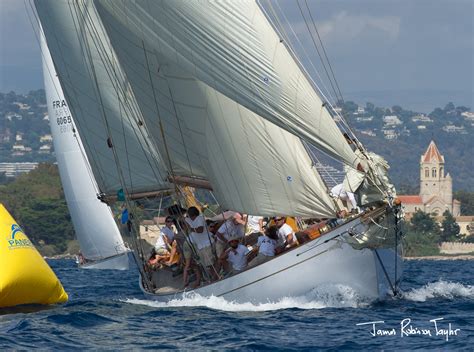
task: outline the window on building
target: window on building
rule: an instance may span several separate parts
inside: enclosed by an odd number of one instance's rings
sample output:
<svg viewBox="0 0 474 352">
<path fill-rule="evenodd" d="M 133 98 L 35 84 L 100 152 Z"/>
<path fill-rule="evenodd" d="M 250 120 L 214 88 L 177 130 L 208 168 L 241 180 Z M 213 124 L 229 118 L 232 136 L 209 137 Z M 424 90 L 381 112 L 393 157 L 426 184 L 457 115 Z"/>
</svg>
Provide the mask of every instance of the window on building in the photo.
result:
<svg viewBox="0 0 474 352">
<path fill-rule="evenodd" d="M 429 177 L 429 169 L 427 168 L 425 168 L 425 177 Z"/>
<path fill-rule="evenodd" d="M 440 175 L 438 176 L 442 177 L 443 175 L 443 167 L 440 167 L 440 172 L 439 173 Z"/>
<path fill-rule="evenodd" d="M 437 172 L 436 168 L 433 168 L 432 171 L 432 177 L 435 178 L 437 177 Z"/>
</svg>

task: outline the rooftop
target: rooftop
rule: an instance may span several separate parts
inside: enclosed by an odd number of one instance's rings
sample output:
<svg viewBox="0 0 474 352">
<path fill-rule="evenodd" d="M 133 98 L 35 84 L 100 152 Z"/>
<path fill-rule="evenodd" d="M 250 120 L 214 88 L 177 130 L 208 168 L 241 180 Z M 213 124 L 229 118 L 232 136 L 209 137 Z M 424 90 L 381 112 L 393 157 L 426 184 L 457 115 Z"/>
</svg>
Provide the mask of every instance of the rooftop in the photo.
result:
<svg viewBox="0 0 474 352">
<path fill-rule="evenodd" d="M 434 141 L 431 141 L 426 151 L 423 155 L 422 158 L 423 162 L 430 162 L 434 161 L 442 163 L 444 163 L 444 158 L 439 151 Z"/>
</svg>

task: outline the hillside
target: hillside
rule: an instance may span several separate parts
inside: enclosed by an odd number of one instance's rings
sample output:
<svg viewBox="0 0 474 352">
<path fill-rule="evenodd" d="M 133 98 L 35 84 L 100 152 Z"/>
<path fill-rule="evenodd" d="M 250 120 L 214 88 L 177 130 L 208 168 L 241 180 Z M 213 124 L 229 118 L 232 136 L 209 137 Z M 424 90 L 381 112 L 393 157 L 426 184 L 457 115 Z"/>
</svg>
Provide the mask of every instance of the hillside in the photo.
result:
<svg viewBox="0 0 474 352">
<path fill-rule="evenodd" d="M 365 107 L 360 107 L 350 101 L 342 105 L 341 112 L 352 127 L 357 136 L 368 149 L 382 155 L 391 164 L 390 176 L 401 193 L 409 193 L 418 192 L 419 182 L 419 164 L 421 155 L 425 152 L 431 140 L 435 141 L 440 151 L 445 157 L 445 168 L 453 178 L 453 190 L 459 190 L 474 191 L 474 159 L 472 155 L 474 151 L 474 114 L 466 107 L 455 107 L 452 103 L 448 103 L 444 108 L 437 108 L 427 115 L 405 110 L 398 105 L 388 109 L 376 107 L 368 102 Z"/>
<path fill-rule="evenodd" d="M 44 255 L 51 255 L 61 253 L 66 250 L 70 240 L 74 239 L 74 232 L 62 189 L 57 166 L 52 164 L 41 163 L 35 170 L 17 177 L 14 181 L 6 185 L 0 185 L 0 199 L 30 239 Z"/>
<path fill-rule="evenodd" d="M 445 156 L 446 168 L 453 178 L 453 190 L 474 191 L 474 137 L 474 116 L 469 107 L 455 106 L 450 102 L 442 108 L 436 108 L 428 115 L 412 111 L 404 110 L 400 105 L 389 108 L 377 107 L 368 102 L 364 107 L 351 102 L 344 102 L 338 109 L 353 128 L 356 134 L 369 150 L 377 152 L 386 158 L 391 166 L 390 174 L 400 193 L 408 193 L 417 192 L 419 184 L 419 159 L 426 149 L 430 140 L 434 139 L 441 153 Z M 54 162 L 55 158 L 50 133 L 44 90 L 37 90 L 23 96 L 12 92 L 0 94 L 0 162 L 44 161 Z"/>
</svg>

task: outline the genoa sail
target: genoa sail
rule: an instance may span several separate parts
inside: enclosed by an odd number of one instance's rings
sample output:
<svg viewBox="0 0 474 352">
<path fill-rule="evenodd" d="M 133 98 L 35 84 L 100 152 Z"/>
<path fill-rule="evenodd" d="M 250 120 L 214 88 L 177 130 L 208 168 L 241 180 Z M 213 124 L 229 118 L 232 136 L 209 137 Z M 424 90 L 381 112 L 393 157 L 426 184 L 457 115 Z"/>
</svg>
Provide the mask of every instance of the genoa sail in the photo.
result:
<svg viewBox="0 0 474 352">
<path fill-rule="evenodd" d="M 108 206 L 97 199 L 98 189 L 90 169 L 87 157 L 84 152 L 82 143 L 65 99 L 43 36 L 41 36 L 41 41 L 43 57 L 43 68 L 45 87 L 47 98 L 50 123 L 58 166 L 66 200 L 83 258 L 90 262 L 101 261 L 123 254 L 124 258 L 119 266 L 101 266 L 109 268 L 128 269 L 128 250 L 125 246 L 123 240 L 114 220 L 112 212 Z"/>
</svg>

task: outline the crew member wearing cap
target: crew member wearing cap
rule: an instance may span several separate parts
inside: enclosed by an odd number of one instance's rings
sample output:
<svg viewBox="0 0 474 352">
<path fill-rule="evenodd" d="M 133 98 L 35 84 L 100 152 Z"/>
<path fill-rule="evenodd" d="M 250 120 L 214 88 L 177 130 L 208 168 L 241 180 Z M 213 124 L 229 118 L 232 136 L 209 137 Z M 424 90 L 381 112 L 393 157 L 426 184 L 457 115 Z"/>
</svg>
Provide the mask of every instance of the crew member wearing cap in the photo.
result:
<svg viewBox="0 0 474 352">
<path fill-rule="evenodd" d="M 229 246 L 221 255 L 219 258 L 220 264 L 226 267 L 224 262 L 227 262 L 227 270 L 231 275 L 236 274 L 244 270 L 247 266 L 247 254 L 249 253 L 249 249 L 245 246 L 239 243 L 240 238 L 230 238 L 228 242 Z"/>
<path fill-rule="evenodd" d="M 216 246 L 217 257 L 220 257 L 221 255 L 227 247 L 228 242 L 230 238 L 241 240 L 245 237 L 245 222 L 241 214 L 236 212 L 233 216 L 222 224 L 218 230 L 216 234 L 217 241 Z"/>
</svg>

